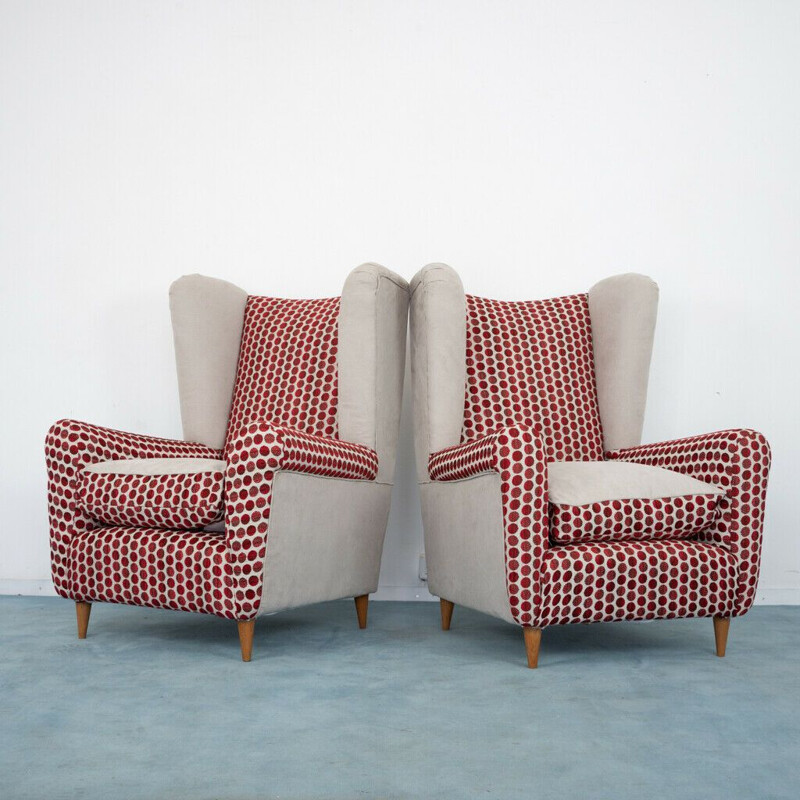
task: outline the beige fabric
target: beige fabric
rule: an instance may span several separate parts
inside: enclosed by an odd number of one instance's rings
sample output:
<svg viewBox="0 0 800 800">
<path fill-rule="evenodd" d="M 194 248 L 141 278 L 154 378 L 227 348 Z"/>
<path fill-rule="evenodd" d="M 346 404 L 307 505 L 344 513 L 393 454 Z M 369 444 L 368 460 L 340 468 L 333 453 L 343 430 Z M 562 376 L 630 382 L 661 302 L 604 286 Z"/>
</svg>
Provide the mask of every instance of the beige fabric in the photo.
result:
<svg viewBox="0 0 800 800">
<path fill-rule="evenodd" d="M 141 475 L 164 475 L 193 474 L 205 472 L 225 472 L 226 466 L 225 462 L 221 460 L 194 458 L 153 458 L 145 459 L 112 460 L 94 463 L 84 467 L 85 472 L 108 474 Z"/>
<path fill-rule="evenodd" d="M 645 410 L 649 372 L 658 302 L 658 287 L 649 277 L 636 274 L 624 274 L 611 277 L 599 282 L 589 290 L 588 297 L 592 328 L 598 398 L 605 451 L 640 445 Z"/>
<path fill-rule="evenodd" d="M 247 292 L 225 281 L 199 275 L 183 276 L 173 283 L 170 289 L 170 300 L 184 439 L 205 444 L 220 450 L 224 444 L 238 360 Z"/>
<path fill-rule="evenodd" d="M 274 480 L 264 572 L 264 586 L 259 615 L 318 602 L 371 593 L 377 589 L 384 535 L 388 518 L 391 485 L 372 482 L 335 479 L 279 471 Z"/>
<path fill-rule="evenodd" d="M 548 500 L 552 504 L 580 506 L 602 501 L 624 499 L 645 499 L 664 498 L 695 494 L 725 495 L 725 490 L 717 486 L 679 473 L 656 467 L 632 463 L 612 462 L 553 462 L 548 465 Z"/>
<path fill-rule="evenodd" d="M 399 276 L 378 264 L 365 264 L 352 271 L 346 280 L 342 294 L 339 325 L 338 374 L 338 418 L 339 436 L 342 440 L 366 445 L 376 450 L 379 458 L 378 481 L 389 482 L 393 480 L 401 404 L 405 358 L 408 303 L 408 284 Z"/>
<path fill-rule="evenodd" d="M 429 590 L 432 594 L 450 601 L 513 622 L 508 598 L 504 550 L 504 537 L 499 474 L 488 474 L 461 481 L 442 483 L 424 483 L 420 486 Z"/>
<path fill-rule="evenodd" d="M 413 391 L 416 459 L 418 480 L 428 480 L 428 458 L 430 454 L 459 442 L 462 429 L 466 378 L 466 303 L 462 283 L 456 272 L 445 264 L 432 264 L 425 267 L 411 280 L 411 364 Z"/>
</svg>

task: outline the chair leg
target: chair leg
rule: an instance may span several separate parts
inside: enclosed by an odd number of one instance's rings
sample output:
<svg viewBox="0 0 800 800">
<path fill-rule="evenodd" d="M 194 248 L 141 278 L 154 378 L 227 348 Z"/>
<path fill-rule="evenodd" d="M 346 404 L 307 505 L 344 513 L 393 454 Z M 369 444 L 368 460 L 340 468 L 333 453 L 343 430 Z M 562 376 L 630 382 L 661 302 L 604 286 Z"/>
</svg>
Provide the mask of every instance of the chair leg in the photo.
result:
<svg viewBox="0 0 800 800">
<path fill-rule="evenodd" d="M 79 639 L 85 639 L 87 634 L 88 627 L 91 610 L 91 603 L 76 601 L 75 605 L 76 609 L 78 636 Z"/>
<path fill-rule="evenodd" d="M 450 629 L 451 621 L 454 608 L 454 603 L 441 598 L 440 599 L 441 622 L 442 630 L 446 631 Z"/>
<path fill-rule="evenodd" d="M 730 623 L 730 617 L 714 616 L 713 619 L 716 647 L 716 655 L 719 657 L 724 657 L 726 652 L 726 646 Z"/>
<path fill-rule="evenodd" d="M 365 629 L 367 625 L 369 594 L 365 594 L 355 597 L 354 599 L 358 621 L 359 629 Z"/>
<path fill-rule="evenodd" d="M 542 629 L 533 627 L 523 627 L 523 632 L 527 658 L 528 667 L 532 669 L 537 668 L 541 639 Z"/>
<path fill-rule="evenodd" d="M 238 630 L 240 642 L 242 658 L 243 662 L 251 662 L 255 620 L 238 621 Z"/>
</svg>

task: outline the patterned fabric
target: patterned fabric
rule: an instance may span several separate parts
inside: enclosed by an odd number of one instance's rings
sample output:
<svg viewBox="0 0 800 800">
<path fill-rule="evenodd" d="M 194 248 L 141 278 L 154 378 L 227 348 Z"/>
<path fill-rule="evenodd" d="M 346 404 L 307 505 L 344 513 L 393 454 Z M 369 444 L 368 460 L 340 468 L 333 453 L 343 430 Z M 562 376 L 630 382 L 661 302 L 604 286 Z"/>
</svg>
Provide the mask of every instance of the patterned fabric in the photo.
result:
<svg viewBox="0 0 800 800">
<path fill-rule="evenodd" d="M 82 509 L 97 521 L 108 525 L 185 529 L 199 529 L 222 518 L 223 510 L 223 472 L 213 471 L 178 474 L 146 475 L 103 473 L 84 471 L 78 481 L 78 501 Z"/>
<path fill-rule="evenodd" d="M 739 569 L 733 615 L 745 614 L 754 600 L 759 571 L 765 499 L 771 456 L 770 447 L 763 435 L 755 431 L 734 429 L 610 452 L 606 458 L 630 461 L 670 469 L 714 484 L 726 490 L 726 495 L 720 499 L 718 516 L 713 526 L 699 535 L 700 540 L 721 545 L 731 552 Z"/>
<path fill-rule="evenodd" d="M 500 474 L 502 499 L 507 585 L 512 616 L 519 624 L 529 626 L 534 624 L 534 599 L 541 596 L 541 562 L 547 548 L 548 525 L 547 514 L 547 472 L 542 442 L 530 431 L 512 427 L 498 431 L 480 439 L 452 447 L 431 455 L 429 461 L 429 469 L 432 480 L 453 481 L 492 471 Z"/>
<path fill-rule="evenodd" d="M 228 464 L 226 476 L 226 536 L 234 584 L 234 595 L 239 619 L 250 619 L 255 616 L 260 602 L 270 514 L 272 483 L 277 470 L 289 470 L 335 478 L 375 480 L 378 464 L 377 454 L 366 446 L 344 442 L 265 423 L 255 423 L 231 440 L 228 446 Z"/>
<path fill-rule="evenodd" d="M 462 442 L 471 441 L 511 425 L 534 431 L 541 437 L 547 459 L 553 461 L 602 460 L 602 436 L 594 369 L 592 338 L 587 295 L 578 295 L 540 301 L 510 302 L 485 299 L 467 295 L 466 371 L 467 375 Z"/>
<path fill-rule="evenodd" d="M 675 541 L 643 543 L 639 542 L 555 547 L 546 552 L 542 565 L 542 595 L 533 624 L 538 627 L 579 622 L 729 615 L 733 607 L 738 572 L 736 559 L 722 547 L 699 542 Z"/>
<path fill-rule="evenodd" d="M 611 541 L 673 539 L 686 539 L 712 525 L 715 519 L 719 496 L 714 494 L 699 494 L 663 498 L 645 499 L 638 498 L 602 501 L 580 506 L 550 503 L 550 537 L 555 543 L 572 544 Z"/>
<path fill-rule="evenodd" d="M 70 596 L 79 601 L 102 601 L 207 613 L 231 619 L 237 618 L 232 591 L 228 551 L 223 535 L 126 527 L 103 527 L 84 531 L 70 538 L 68 549 Z"/>
<path fill-rule="evenodd" d="M 250 296 L 246 305 L 239 360 L 225 447 L 226 453 L 233 438 L 252 423 L 264 422 L 277 426 L 286 426 L 306 433 L 337 438 L 337 347 L 340 298 L 309 300 L 291 300 Z"/>
<path fill-rule="evenodd" d="M 137 458 L 220 458 L 219 452 L 203 445 L 126 433 L 71 420 L 61 420 L 53 425 L 47 435 L 45 445 L 47 473 L 52 575 L 55 589 L 61 596 L 72 597 L 69 568 L 69 547 L 72 539 L 89 531 L 97 525 L 80 506 L 78 486 L 84 465 L 114 459 Z"/>
</svg>

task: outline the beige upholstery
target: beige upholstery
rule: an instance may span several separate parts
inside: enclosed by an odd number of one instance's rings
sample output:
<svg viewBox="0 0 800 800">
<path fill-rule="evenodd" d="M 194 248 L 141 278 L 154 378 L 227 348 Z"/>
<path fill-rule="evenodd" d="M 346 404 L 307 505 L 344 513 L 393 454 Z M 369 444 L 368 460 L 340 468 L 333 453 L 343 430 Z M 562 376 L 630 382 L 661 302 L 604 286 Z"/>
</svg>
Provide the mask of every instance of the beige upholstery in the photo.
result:
<svg viewBox="0 0 800 800">
<path fill-rule="evenodd" d="M 111 460 L 93 463 L 84 467 L 85 472 L 104 474 L 139 475 L 161 475 L 194 474 L 204 472 L 225 472 L 225 462 L 221 460 L 194 458 L 154 458 L 144 459 Z"/>
<path fill-rule="evenodd" d="M 603 433 L 605 451 L 635 446 L 641 443 L 650 364 L 658 302 L 658 287 L 650 278 L 637 274 L 622 274 L 602 280 L 590 289 L 588 295 L 592 328 L 598 401 Z"/>
<path fill-rule="evenodd" d="M 419 480 L 428 479 L 428 454 L 459 443 L 463 421 L 466 374 L 465 358 L 466 340 L 466 303 L 461 280 L 453 269 L 443 264 L 432 264 L 423 268 L 411 282 L 411 357 L 413 392 L 416 461 Z"/>
<path fill-rule="evenodd" d="M 356 268 L 347 278 L 342 294 L 339 325 L 338 380 L 338 418 L 339 436 L 342 440 L 367 445 L 377 452 L 379 459 L 378 481 L 393 481 L 404 374 L 408 304 L 408 284 L 396 274 L 379 265 L 369 263 Z"/>
<path fill-rule="evenodd" d="M 488 474 L 465 480 L 449 483 L 427 482 L 420 485 L 429 591 L 434 595 L 512 622 L 506 583 L 500 477 L 496 474 Z"/>
<path fill-rule="evenodd" d="M 236 372 L 247 292 L 225 281 L 198 275 L 191 275 L 177 279 L 170 288 L 170 307 L 172 320 L 184 439 L 205 444 L 216 449 L 221 449 L 225 438 Z"/>
<path fill-rule="evenodd" d="M 383 543 L 389 508 L 391 484 L 335 479 L 280 471 L 275 477 L 264 571 L 264 588 L 258 614 L 263 614 L 318 602 L 372 593 L 377 589 Z"/>
<path fill-rule="evenodd" d="M 648 499 L 678 497 L 695 494 L 724 495 L 725 489 L 683 474 L 662 468 L 627 462 L 609 461 L 605 462 L 553 462 L 548 465 L 548 498 L 551 503 L 565 505 L 580 506 L 603 501 L 623 499 Z"/>
</svg>

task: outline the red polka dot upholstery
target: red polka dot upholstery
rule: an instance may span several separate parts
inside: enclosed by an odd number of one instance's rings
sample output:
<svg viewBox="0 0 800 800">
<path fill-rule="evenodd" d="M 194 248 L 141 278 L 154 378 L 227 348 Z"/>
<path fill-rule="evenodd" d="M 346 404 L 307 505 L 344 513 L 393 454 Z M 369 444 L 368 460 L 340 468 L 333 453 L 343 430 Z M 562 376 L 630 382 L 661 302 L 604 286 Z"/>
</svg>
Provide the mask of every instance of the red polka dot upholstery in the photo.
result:
<svg viewBox="0 0 800 800">
<path fill-rule="evenodd" d="M 610 541 L 669 539 L 685 539 L 711 526 L 716 516 L 719 496 L 712 494 L 695 494 L 674 497 L 647 499 L 638 498 L 602 501 L 580 506 L 550 503 L 550 537 L 553 542 L 561 544 L 573 544 Z"/>
<path fill-rule="evenodd" d="M 79 483 L 83 474 L 83 467 L 88 464 L 115 459 L 164 458 L 220 458 L 220 453 L 204 445 L 131 434 L 69 420 L 61 420 L 53 425 L 47 434 L 45 446 L 48 488 L 52 577 L 56 591 L 64 597 L 71 597 L 70 546 L 72 539 L 96 528 L 97 524 L 79 503 Z"/>
<path fill-rule="evenodd" d="M 670 542 L 634 542 L 554 547 L 547 552 L 542 563 L 542 595 L 538 603 L 535 623 L 536 627 L 581 622 L 729 615 L 733 609 L 738 570 L 736 560 L 730 552 L 721 547 L 701 542 L 674 541 Z"/>
<path fill-rule="evenodd" d="M 222 518 L 223 510 L 223 473 L 215 471 L 180 474 L 146 475 L 101 473 L 84 471 L 78 481 L 78 501 L 83 510 L 95 520 L 108 525 L 188 529 L 199 529 Z"/>
<path fill-rule="evenodd" d="M 238 617 L 233 598 L 228 550 L 223 536 L 219 534 L 126 527 L 102 527 L 84 531 L 70 538 L 68 549 L 70 596 L 79 601 L 102 601 L 207 613 L 233 619 Z"/>
<path fill-rule="evenodd" d="M 264 422 L 279 426 L 285 426 L 307 433 L 336 438 L 338 321 L 340 298 L 297 300 L 250 296 L 246 305 L 240 352 L 225 450 L 229 449 L 231 439 L 251 423 Z"/>
<path fill-rule="evenodd" d="M 429 470 L 432 480 L 458 480 L 493 471 L 500 475 L 501 485 L 508 594 L 513 618 L 522 625 L 534 625 L 534 598 L 541 596 L 541 562 L 547 547 L 548 526 L 547 511 L 547 474 L 543 446 L 538 437 L 530 431 L 512 427 L 498 431 L 483 438 L 451 447 L 430 456 Z"/>
<path fill-rule="evenodd" d="M 743 429 L 723 431 L 610 452 L 606 458 L 630 461 L 670 469 L 714 484 L 726 490 L 726 495 L 720 498 L 719 513 L 713 525 L 698 535 L 700 540 L 722 546 L 733 555 L 737 568 L 737 585 L 733 610 L 734 615 L 744 614 L 753 603 L 759 573 L 766 488 L 771 459 L 770 447 L 763 435 L 755 431 Z"/>
<path fill-rule="evenodd" d="M 491 300 L 467 295 L 466 392 L 462 441 L 470 441 L 505 427 L 516 426 L 536 431 L 540 435 L 548 461 L 602 460 L 602 435 L 596 389 L 591 329 L 587 294 L 539 301 L 513 302 Z"/>
<path fill-rule="evenodd" d="M 336 478 L 374 480 L 377 474 L 378 462 L 377 454 L 367 447 L 264 423 L 254 423 L 230 440 L 228 447 L 228 464 L 226 478 L 226 535 L 233 576 L 235 601 L 240 620 L 255 617 L 261 597 L 269 522 L 273 479 L 277 470 L 290 470 Z"/>
</svg>

